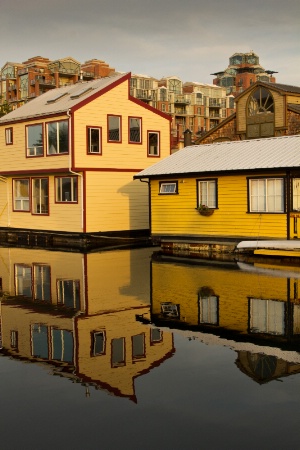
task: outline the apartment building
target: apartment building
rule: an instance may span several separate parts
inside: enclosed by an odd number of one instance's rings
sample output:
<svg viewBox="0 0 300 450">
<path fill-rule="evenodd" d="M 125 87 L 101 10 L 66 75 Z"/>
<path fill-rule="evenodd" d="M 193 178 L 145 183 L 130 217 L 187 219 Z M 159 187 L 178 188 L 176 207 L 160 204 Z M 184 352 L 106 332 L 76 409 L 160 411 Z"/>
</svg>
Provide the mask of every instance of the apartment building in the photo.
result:
<svg viewBox="0 0 300 450">
<path fill-rule="evenodd" d="M 80 80 L 88 81 L 96 78 L 105 77 L 116 71 L 103 61 L 96 59 L 89 60 L 82 64 L 73 58 L 69 57 L 51 61 L 47 58 L 37 56 L 29 59 L 21 63 L 8 62 L 1 68 L 0 101 L 0 105 L 7 104 L 12 111 L 27 102 L 52 89 L 76 83 Z"/>
<path fill-rule="evenodd" d="M 210 74 L 217 77 L 213 80 L 213 84 L 226 88 L 226 93 L 236 96 L 242 92 L 253 84 L 258 81 L 275 83 L 276 80 L 273 74 L 278 72 L 271 70 L 266 70 L 260 65 L 258 56 L 252 50 L 248 53 L 234 53 L 229 59 L 229 64 L 227 69 Z"/>
</svg>

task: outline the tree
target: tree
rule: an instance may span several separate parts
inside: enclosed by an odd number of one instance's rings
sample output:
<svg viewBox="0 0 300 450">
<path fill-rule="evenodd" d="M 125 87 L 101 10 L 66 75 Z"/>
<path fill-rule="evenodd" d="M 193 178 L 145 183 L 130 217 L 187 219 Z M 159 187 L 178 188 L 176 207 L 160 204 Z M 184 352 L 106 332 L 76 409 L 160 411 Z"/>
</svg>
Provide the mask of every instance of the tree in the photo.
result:
<svg viewBox="0 0 300 450">
<path fill-rule="evenodd" d="M 0 117 L 1 117 L 8 113 L 12 110 L 10 104 L 5 100 L 2 104 L 2 96 L 0 96 L 0 103 L 1 101 L 0 108 Z"/>
</svg>

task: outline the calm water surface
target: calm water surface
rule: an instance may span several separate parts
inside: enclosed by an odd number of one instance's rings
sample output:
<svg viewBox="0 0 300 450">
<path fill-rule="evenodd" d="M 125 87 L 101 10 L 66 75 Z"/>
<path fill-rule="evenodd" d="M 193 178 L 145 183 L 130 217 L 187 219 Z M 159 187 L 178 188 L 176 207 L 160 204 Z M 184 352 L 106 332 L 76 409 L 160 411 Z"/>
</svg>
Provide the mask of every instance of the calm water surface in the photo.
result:
<svg viewBox="0 0 300 450">
<path fill-rule="evenodd" d="M 154 248 L 93 253 L 88 255 L 32 250 L 0 248 L 0 277 L 4 294 L 1 303 L 1 330 L 2 350 L 0 358 L 1 440 L 4 449 L 227 449 L 295 449 L 299 447 L 300 393 L 300 296 L 298 290 L 300 271 L 298 267 L 214 263 L 162 257 Z"/>
</svg>

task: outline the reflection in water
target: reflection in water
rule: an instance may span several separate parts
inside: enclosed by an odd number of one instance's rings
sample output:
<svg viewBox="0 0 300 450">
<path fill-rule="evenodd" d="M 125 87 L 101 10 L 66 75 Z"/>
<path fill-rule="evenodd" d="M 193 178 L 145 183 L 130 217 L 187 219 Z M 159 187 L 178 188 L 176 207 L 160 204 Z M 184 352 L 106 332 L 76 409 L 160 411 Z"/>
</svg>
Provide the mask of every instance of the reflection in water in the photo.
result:
<svg viewBox="0 0 300 450">
<path fill-rule="evenodd" d="M 0 252 L 1 259 L 0 272 L 4 295 L 1 304 L 1 315 L 2 323 L 1 334 L 3 353 L 25 360 L 52 364 L 54 373 L 68 377 L 87 386 L 93 386 L 97 389 L 104 389 L 116 395 L 126 397 L 136 402 L 134 382 L 135 378 L 149 371 L 174 353 L 173 334 L 143 325 L 136 317 L 149 317 L 149 270 L 141 271 L 139 259 L 135 261 L 132 252 L 126 251 L 118 252 L 117 258 L 112 252 L 85 255 L 37 250 L 12 249 L 2 248 Z"/>
<path fill-rule="evenodd" d="M 3 416 L 0 424 L 2 438 L 13 443 L 10 448 L 54 448 L 97 449 L 100 441 L 103 448 L 139 448 L 190 449 L 230 449 L 253 448 L 253 441 L 244 438 L 255 433 L 265 443 L 264 436 L 272 436 L 269 449 L 296 448 L 300 376 L 300 310 L 299 288 L 300 269 L 255 265 L 214 263 L 167 258 L 149 249 L 126 250 L 86 254 L 0 248 L 1 323 L 2 356 L 0 360 L 1 383 L 0 388 Z M 281 416 L 281 426 L 285 432 L 274 426 L 279 410 L 289 411 Z M 50 377 L 39 368 L 44 368 L 57 377 Z M 55 433 L 49 432 L 49 424 L 55 424 Z M 274 383 L 279 379 L 285 383 Z"/>
</svg>

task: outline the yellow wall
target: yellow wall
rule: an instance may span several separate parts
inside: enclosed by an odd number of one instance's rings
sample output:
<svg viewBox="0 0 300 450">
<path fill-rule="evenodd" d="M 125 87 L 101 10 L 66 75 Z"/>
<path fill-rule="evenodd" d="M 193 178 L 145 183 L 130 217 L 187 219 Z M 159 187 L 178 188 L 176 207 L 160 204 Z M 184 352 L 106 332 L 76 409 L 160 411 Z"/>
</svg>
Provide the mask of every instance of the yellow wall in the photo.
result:
<svg viewBox="0 0 300 450">
<path fill-rule="evenodd" d="M 236 176 L 218 177 L 218 207 L 212 216 L 207 217 L 201 216 L 195 208 L 197 207 L 197 183 L 195 178 L 173 178 L 178 181 L 178 195 L 159 195 L 159 180 L 151 180 L 151 209 L 152 219 L 151 230 L 153 235 L 206 236 L 250 237 L 255 238 L 269 237 L 280 238 L 286 238 L 286 214 L 247 214 L 247 184 L 246 175 L 242 176 Z"/>
</svg>

